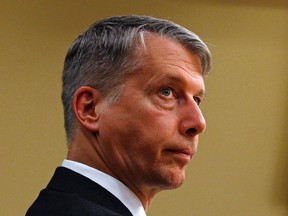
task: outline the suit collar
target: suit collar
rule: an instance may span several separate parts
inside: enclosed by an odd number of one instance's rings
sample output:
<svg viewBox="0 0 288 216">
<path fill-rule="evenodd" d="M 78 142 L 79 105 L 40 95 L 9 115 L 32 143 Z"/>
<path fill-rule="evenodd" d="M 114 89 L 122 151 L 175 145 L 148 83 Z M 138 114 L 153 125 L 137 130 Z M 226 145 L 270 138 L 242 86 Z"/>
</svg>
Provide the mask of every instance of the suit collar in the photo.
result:
<svg viewBox="0 0 288 216">
<path fill-rule="evenodd" d="M 102 187 L 98 184 L 87 178 L 71 170 L 64 167 L 58 167 L 56 170 L 54 175 L 48 185 L 47 189 L 55 190 L 63 192 L 72 193 L 76 194 L 81 197 L 94 203 L 116 212 L 122 215 L 132 216 L 131 212 L 128 209 L 123 203 L 108 191 Z"/>
</svg>

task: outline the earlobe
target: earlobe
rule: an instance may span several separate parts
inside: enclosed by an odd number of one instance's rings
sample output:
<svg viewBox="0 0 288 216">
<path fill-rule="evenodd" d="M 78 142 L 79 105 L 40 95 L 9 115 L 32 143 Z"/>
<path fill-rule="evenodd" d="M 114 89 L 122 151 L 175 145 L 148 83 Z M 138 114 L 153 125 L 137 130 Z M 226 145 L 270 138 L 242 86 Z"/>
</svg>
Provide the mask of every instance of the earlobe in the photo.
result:
<svg viewBox="0 0 288 216">
<path fill-rule="evenodd" d="M 100 102 L 101 96 L 99 92 L 95 89 L 87 86 L 81 86 L 75 93 L 73 99 L 73 107 L 75 115 L 78 121 L 83 127 L 92 132 L 97 132 L 99 128 L 98 126 L 99 120 L 99 111 L 98 106 Z"/>
</svg>

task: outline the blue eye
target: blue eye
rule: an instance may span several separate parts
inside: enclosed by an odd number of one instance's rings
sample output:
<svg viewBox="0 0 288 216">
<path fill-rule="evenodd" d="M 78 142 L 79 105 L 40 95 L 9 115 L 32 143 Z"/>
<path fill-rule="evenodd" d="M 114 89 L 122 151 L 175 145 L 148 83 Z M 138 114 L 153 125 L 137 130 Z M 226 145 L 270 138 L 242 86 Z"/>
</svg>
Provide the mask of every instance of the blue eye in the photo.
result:
<svg viewBox="0 0 288 216">
<path fill-rule="evenodd" d="M 165 87 L 161 89 L 161 94 L 167 97 L 168 97 L 173 93 L 171 88 L 167 87 Z"/>
</svg>

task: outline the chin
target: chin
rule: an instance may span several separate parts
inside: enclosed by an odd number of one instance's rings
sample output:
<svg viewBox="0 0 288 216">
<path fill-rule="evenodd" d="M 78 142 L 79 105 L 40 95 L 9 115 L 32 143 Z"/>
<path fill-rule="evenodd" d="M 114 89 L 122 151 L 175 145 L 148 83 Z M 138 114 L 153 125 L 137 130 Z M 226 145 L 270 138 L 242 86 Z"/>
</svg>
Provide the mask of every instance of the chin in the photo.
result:
<svg viewBox="0 0 288 216">
<path fill-rule="evenodd" d="M 150 175 L 148 179 L 146 179 L 146 183 L 150 184 L 150 186 L 155 187 L 153 188 L 161 191 L 162 190 L 168 190 L 175 189 L 179 187 L 184 183 L 185 177 L 185 169 L 167 169 L 163 168 L 160 172 L 154 172 L 154 175 L 150 173 Z"/>
<path fill-rule="evenodd" d="M 185 178 L 185 172 L 178 174 L 173 173 L 175 174 L 170 175 L 169 179 L 168 177 L 166 183 L 166 187 L 165 189 L 167 190 L 179 188 L 184 182 Z"/>
</svg>

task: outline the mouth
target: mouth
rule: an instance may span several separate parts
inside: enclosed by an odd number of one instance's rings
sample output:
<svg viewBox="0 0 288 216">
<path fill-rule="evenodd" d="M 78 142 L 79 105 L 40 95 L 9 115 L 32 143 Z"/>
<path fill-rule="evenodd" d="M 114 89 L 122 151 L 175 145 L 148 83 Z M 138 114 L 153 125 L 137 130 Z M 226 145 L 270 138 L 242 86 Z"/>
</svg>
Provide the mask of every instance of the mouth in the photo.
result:
<svg viewBox="0 0 288 216">
<path fill-rule="evenodd" d="M 190 161 L 195 153 L 196 152 L 194 152 L 190 149 L 173 148 L 169 148 L 164 151 L 170 154 L 178 160 L 179 160 L 186 163 L 190 162 Z"/>
</svg>

